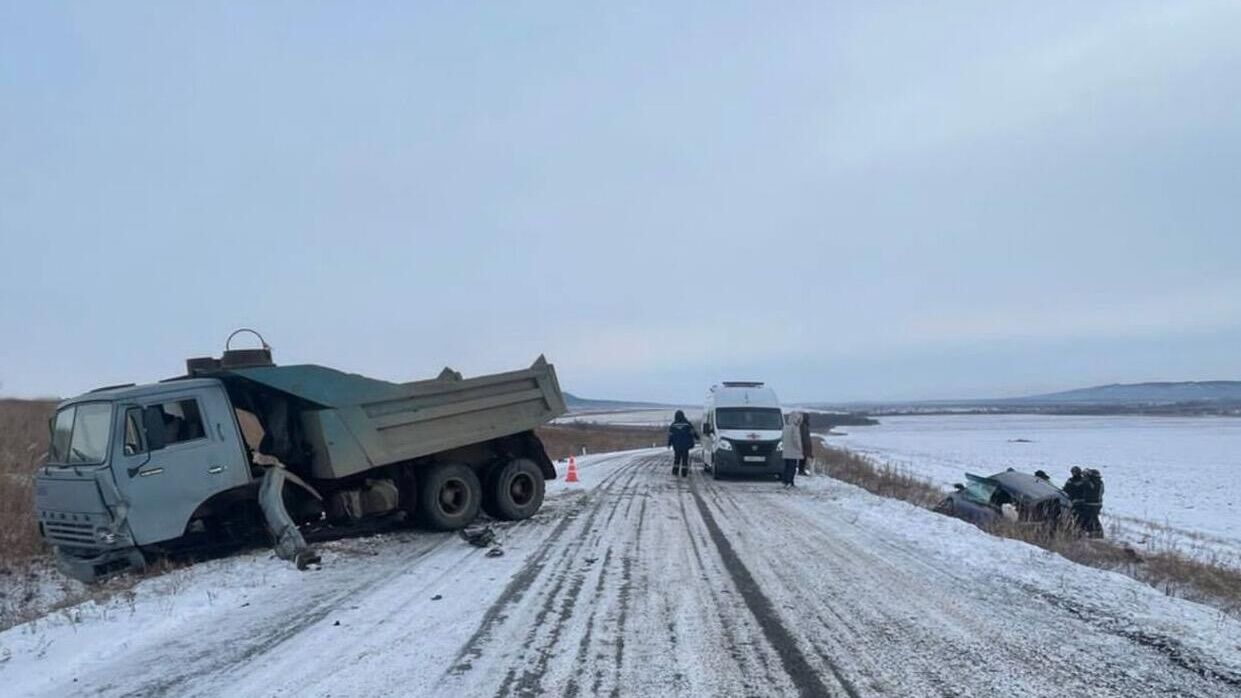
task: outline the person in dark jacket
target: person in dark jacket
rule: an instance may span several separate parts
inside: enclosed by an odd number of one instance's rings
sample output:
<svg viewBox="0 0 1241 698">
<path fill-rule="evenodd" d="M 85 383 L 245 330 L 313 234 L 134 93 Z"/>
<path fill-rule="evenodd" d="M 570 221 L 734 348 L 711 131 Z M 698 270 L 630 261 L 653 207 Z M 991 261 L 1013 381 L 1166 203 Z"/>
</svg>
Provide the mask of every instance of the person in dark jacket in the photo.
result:
<svg viewBox="0 0 1241 698">
<path fill-rule="evenodd" d="M 687 477 L 689 472 L 689 452 L 700 436 L 681 410 L 677 410 L 672 423 L 668 429 L 668 447 L 674 451 L 674 457 L 673 474 Z"/>
<path fill-rule="evenodd" d="M 1087 530 L 1087 511 L 1085 506 L 1086 480 L 1080 467 L 1074 465 L 1071 469 L 1071 476 L 1062 488 L 1063 492 L 1069 497 L 1076 525 L 1083 530 Z"/>
<path fill-rule="evenodd" d="M 1103 538 L 1103 530 L 1100 520 L 1104 487 L 1100 472 L 1094 468 L 1084 471 L 1084 485 L 1082 493 L 1083 502 L 1082 507 L 1085 520 L 1083 526 L 1086 533 L 1093 538 Z"/>
<path fill-rule="evenodd" d="M 799 474 L 804 475 L 809 475 L 808 469 L 808 465 L 813 455 L 813 443 L 810 428 L 810 414 L 802 412 L 802 420 L 799 426 L 799 432 L 802 449 L 802 458 L 799 464 Z"/>
</svg>

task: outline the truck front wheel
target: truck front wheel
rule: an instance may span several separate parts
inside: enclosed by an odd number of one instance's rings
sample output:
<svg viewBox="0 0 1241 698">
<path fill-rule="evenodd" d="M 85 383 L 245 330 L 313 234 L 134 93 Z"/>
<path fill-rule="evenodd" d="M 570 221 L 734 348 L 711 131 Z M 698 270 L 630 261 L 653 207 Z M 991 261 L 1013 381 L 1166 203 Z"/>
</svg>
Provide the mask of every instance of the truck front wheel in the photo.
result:
<svg viewBox="0 0 1241 698">
<path fill-rule="evenodd" d="M 537 512 L 541 506 L 545 491 L 545 484 L 543 474 L 537 465 L 529 459 L 519 458 L 510 461 L 502 467 L 494 470 L 487 479 L 487 487 L 485 506 L 487 513 L 498 519 L 505 520 L 520 520 L 528 518 Z"/>
<path fill-rule="evenodd" d="M 479 480 L 473 470 L 463 464 L 436 464 L 427 470 L 418 492 L 419 510 L 424 522 L 430 527 L 441 530 L 458 530 L 470 524 L 476 516 L 480 506 L 482 490 Z"/>
</svg>

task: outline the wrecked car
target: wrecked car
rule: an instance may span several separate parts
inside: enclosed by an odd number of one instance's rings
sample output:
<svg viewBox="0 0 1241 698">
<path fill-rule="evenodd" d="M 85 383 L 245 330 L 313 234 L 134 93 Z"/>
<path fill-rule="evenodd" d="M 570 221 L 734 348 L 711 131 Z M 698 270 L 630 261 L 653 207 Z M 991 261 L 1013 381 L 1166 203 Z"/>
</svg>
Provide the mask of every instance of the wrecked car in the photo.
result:
<svg viewBox="0 0 1241 698">
<path fill-rule="evenodd" d="M 459 530 L 473 522 L 480 508 L 499 520 L 529 518 L 541 508 L 546 479 L 555 479 L 555 469 L 533 429 L 567 411 L 553 366 L 540 357 L 527 369 L 466 379 L 447 368 L 436 379 L 395 384 L 317 365 L 277 366 L 265 341 L 260 349 L 225 349 L 223 356 L 189 359 L 185 375 L 152 384 L 107 386 L 62 402 L 50 422 L 51 442 L 47 462 L 36 474 L 34 491 L 36 524 L 66 573 L 85 582 L 118 570 L 143 566 L 149 555 L 237 544 L 268 532 L 278 555 L 302 566 L 317 560 L 305 537 L 328 526 L 338 530 L 417 520 L 435 530 Z"/>
<path fill-rule="evenodd" d="M 1054 528 L 1062 521 L 1070 521 L 1071 502 L 1065 493 L 1048 481 L 1030 474 L 1010 469 L 987 477 L 966 473 L 966 484 L 956 484 L 956 490 L 947 496 L 933 508 L 936 512 L 956 517 L 985 528 L 1005 520 L 1018 524 Z"/>
</svg>

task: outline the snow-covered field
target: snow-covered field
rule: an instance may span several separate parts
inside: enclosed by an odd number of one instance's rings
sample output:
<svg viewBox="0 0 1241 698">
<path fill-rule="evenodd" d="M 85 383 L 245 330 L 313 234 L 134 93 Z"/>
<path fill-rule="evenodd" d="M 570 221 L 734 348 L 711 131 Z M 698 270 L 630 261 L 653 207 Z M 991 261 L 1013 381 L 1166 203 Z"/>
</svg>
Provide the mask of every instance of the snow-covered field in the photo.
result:
<svg viewBox="0 0 1241 698">
<path fill-rule="evenodd" d="M 802 479 L 795 491 L 771 482 L 714 482 L 696 469 L 689 478 L 672 478 L 666 452 L 652 450 L 582 458 L 580 484 L 555 482 L 543 511 L 528 521 L 497 525 L 505 555 L 494 559 L 451 534 L 403 533 L 326 545 L 322 570 L 301 573 L 263 551 L 210 562 L 141 582 L 130 593 L 99 603 L 89 602 L 0 633 L 0 691 L 4 696 L 125 695 L 360 696 L 562 695 L 677 696 L 722 695 L 1235 696 L 1241 688 L 1241 622 L 1210 608 L 1170 596 L 1121 575 L 1076 565 L 1039 548 L 985 534 L 972 526 L 822 477 Z"/>
<path fill-rule="evenodd" d="M 1225 418 L 1032 416 L 1027 414 L 882 417 L 880 426 L 840 428 L 848 435 L 829 438 L 827 443 L 866 453 L 925 476 L 947 487 L 962 481 L 964 472 L 986 475 L 1011 467 L 1024 471 L 1045 470 L 1058 485 L 1063 483 L 1072 464 L 1100 469 L 1106 486 L 1104 522 L 1127 539 L 1158 546 L 1173 545 L 1194 554 L 1223 556 L 1228 564 L 1241 564 L 1241 419 Z"/>
<path fill-rule="evenodd" d="M 604 411 L 572 413 L 556 420 L 559 423 L 587 422 L 592 423 L 631 426 L 667 426 L 672 420 L 675 413 L 675 408 L 659 408 L 661 409 Z M 687 408 L 682 409 L 692 422 L 700 422 L 702 414 L 702 408 Z"/>
</svg>

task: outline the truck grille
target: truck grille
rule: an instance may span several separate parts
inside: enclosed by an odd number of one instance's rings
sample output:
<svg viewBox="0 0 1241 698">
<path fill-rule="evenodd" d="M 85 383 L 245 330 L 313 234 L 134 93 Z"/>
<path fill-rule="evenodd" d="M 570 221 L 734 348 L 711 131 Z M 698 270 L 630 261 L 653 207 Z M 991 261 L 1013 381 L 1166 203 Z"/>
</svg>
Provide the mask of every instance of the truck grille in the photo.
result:
<svg viewBox="0 0 1241 698">
<path fill-rule="evenodd" d="M 43 521 L 44 536 L 53 543 L 62 543 L 78 545 L 97 545 L 94 535 L 94 526 L 90 523 L 79 523 L 63 521 Z"/>
</svg>

